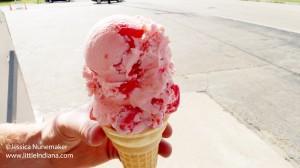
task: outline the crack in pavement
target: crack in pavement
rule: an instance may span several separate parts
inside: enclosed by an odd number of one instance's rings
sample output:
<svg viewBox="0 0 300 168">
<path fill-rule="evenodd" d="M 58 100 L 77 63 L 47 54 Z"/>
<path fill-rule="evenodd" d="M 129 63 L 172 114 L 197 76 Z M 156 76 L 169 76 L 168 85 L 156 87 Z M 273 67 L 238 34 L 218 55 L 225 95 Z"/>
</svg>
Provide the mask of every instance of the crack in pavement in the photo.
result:
<svg viewBox="0 0 300 168">
<path fill-rule="evenodd" d="M 154 13 L 157 14 L 172 14 L 184 16 L 190 17 L 192 16 L 196 16 L 196 14 L 195 13 L 185 12 L 181 12 L 168 10 L 153 8 L 139 6 L 131 5 L 121 5 L 123 6 L 133 8 L 146 10 L 151 11 L 158 12 L 160 13 Z"/>
<path fill-rule="evenodd" d="M 217 37 L 212 35 L 199 30 L 193 27 L 189 26 L 185 24 L 179 23 L 182 25 L 189 29 L 190 29 L 196 32 L 197 33 L 201 34 L 208 37 L 209 38 L 213 39 L 225 45 L 229 46 L 242 52 L 245 53 L 250 56 L 254 57 L 258 59 L 279 69 L 281 69 L 291 74 L 297 76 L 295 77 L 300 77 L 300 73 L 296 72 L 293 71 L 289 69 L 282 66 L 276 64 L 271 61 L 267 60 L 268 59 L 263 58 L 260 56 L 242 48 L 238 46 L 224 40 L 222 40 L 218 38 Z M 173 21 L 178 22 L 177 20 L 173 20 Z"/>
<path fill-rule="evenodd" d="M 200 72 L 187 74 L 181 74 L 183 75 L 189 77 L 187 76 L 191 76 L 201 74 L 217 73 L 220 72 L 227 72 L 241 70 L 255 69 L 256 68 L 267 67 L 271 65 L 263 64 L 265 65 L 260 65 L 249 67 L 243 68 L 239 67 L 230 69 L 223 69 L 208 71 L 204 72 Z"/>
</svg>

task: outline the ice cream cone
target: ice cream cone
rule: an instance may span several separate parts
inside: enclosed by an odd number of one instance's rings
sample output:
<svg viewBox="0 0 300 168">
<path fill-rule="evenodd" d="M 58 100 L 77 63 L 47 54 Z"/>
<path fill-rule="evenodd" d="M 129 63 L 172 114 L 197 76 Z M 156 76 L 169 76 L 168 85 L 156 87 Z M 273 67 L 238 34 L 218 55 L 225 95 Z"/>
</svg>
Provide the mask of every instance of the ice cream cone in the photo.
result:
<svg viewBox="0 0 300 168">
<path fill-rule="evenodd" d="M 123 135 L 118 133 L 111 128 L 107 127 L 102 128 L 108 137 L 112 142 L 114 146 L 117 150 L 124 168 L 156 168 L 158 151 L 159 143 L 162 138 L 162 134 L 167 124 L 166 120 L 161 127 L 153 129 L 148 130 L 138 134 L 128 135 Z"/>
</svg>

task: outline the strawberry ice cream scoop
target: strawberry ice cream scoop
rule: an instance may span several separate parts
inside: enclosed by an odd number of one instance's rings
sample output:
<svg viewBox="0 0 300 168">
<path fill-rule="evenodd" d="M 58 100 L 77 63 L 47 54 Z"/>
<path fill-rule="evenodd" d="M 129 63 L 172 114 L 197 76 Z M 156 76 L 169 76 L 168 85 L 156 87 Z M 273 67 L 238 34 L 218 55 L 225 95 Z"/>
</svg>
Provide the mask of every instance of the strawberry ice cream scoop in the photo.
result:
<svg viewBox="0 0 300 168">
<path fill-rule="evenodd" d="M 173 67 L 171 60 L 171 55 L 168 38 L 164 33 L 164 28 L 151 20 L 140 16 L 135 17 L 125 16 L 113 16 L 100 21 L 95 26 L 88 37 L 85 52 L 85 59 L 86 63 L 84 68 L 83 75 L 87 82 L 87 86 L 90 96 L 93 96 L 93 100 L 91 114 L 91 118 L 96 119 L 102 126 L 111 126 L 118 132 L 122 134 L 139 133 L 147 129 L 156 128 L 162 125 L 165 118 L 171 113 L 177 110 L 179 103 L 179 87 L 172 81 Z"/>
</svg>

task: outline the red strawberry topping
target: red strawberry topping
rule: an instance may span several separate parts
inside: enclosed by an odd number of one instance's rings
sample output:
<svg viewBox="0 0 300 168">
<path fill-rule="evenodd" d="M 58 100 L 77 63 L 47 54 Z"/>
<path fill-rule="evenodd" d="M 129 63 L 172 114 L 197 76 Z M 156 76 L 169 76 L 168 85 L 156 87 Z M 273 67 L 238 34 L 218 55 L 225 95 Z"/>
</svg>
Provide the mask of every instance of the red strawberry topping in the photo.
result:
<svg viewBox="0 0 300 168">
<path fill-rule="evenodd" d="M 175 97 L 174 101 L 169 104 L 168 103 L 167 110 L 166 112 L 169 113 L 175 112 L 177 110 L 180 100 L 180 93 L 178 85 L 174 84 L 171 86 L 171 89 L 174 95 L 174 99 Z"/>
<path fill-rule="evenodd" d="M 120 87 L 118 88 L 120 92 L 128 96 L 129 96 L 129 95 L 135 88 L 139 87 L 139 82 L 135 79 L 128 81 L 120 85 Z"/>
<path fill-rule="evenodd" d="M 134 107 L 130 105 L 125 105 L 123 110 L 127 113 L 128 113 L 122 121 L 120 125 L 120 129 L 124 129 L 123 130 L 129 127 L 131 129 L 133 129 L 133 126 L 134 120 L 137 114 L 142 113 L 142 109 L 141 109 L 138 107 Z"/>
<path fill-rule="evenodd" d="M 144 30 L 143 29 L 131 28 L 126 26 L 128 25 L 122 25 L 120 28 L 119 33 L 120 35 L 125 36 L 129 36 L 137 38 L 141 38 L 144 33 Z"/>
<path fill-rule="evenodd" d="M 159 98 L 152 98 L 151 103 L 152 105 L 156 105 L 159 106 L 160 110 L 162 108 L 164 101 L 163 99 Z"/>
<path fill-rule="evenodd" d="M 143 69 L 141 67 L 141 61 L 140 60 L 136 62 L 132 67 L 131 71 L 129 72 L 129 76 L 137 75 L 137 78 L 140 78 L 143 74 Z"/>
<path fill-rule="evenodd" d="M 129 48 L 127 52 L 129 52 L 131 48 L 135 48 L 135 46 L 134 42 L 133 37 L 136 38 L 141 38 L 144 33 L 144 30 L 142 29 L 130 28 L 126 26 L 128 25 L 121 25 L 119 32 L 119 34 L 123 36 L 127 36 L 129 39 L 128 38 L 127 42 L 129 46 Z"/>
</svg>

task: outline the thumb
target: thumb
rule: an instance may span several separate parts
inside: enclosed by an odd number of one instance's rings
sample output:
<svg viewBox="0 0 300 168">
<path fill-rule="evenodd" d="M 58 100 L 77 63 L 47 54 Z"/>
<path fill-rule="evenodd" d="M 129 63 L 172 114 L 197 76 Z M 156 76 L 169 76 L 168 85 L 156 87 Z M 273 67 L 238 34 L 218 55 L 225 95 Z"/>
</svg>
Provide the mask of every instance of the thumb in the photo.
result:
<svg viewBox="0 0 300 168">
<path fill-rule="evenodd" d="M 56 117 L 53 121 L 48 123 L 45 127 L 42 132 L 42 143 L 47 145 L 54 144 L 58 144 L 67 146 L 67 152 L 68 151 L 80 143 L 80 142 L 84 142 L 90 146 L 96 146 L 100 145 L 105 141 L 106 137 L 100 125 L 96 121 L 90 120 L 86 111 L 82 110 L 83 111 L 70 112 L 61 114 Z"/>
<path fill-rule="evenodd" d="M 89 145 L 92 146 L 97 146 L 101 145 L 104 141 L 106 137 L 106 136 L 102 128 L 96 121 L 90 120 L 84 124 L 82 129 L 81 132 L 81 139 Z"/>
</svg>

